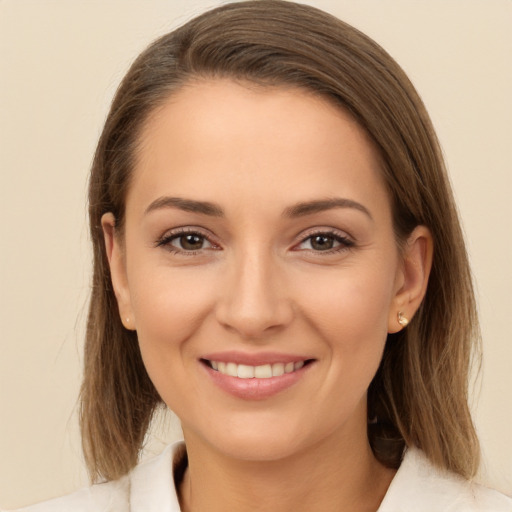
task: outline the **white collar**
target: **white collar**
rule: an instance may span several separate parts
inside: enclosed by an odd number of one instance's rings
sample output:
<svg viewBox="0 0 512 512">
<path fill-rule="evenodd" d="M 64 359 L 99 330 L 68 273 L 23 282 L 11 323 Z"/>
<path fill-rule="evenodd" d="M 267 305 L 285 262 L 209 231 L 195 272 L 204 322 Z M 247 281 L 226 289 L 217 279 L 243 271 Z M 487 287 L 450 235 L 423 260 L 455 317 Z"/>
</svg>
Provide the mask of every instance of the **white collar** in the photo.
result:
<svg viewBox="0 0 512 512">
<path fill-rule="evenodd" d="M 158 456 L 140 464 L 135 468 L 130 475 L 130 512 L 180 512 L 179 502 L 174 484 L 174 471 L 177 465 L 184 455 L 185 450 L 185 446 L 183 442 L 178 442 L 169 446 Z"/>
<path fill-rule="evenodd" d="M 402 463 L 390 485 L 385 497 L 377 512 L 438 512 L 512 512 L 512 500 L 500 493 L 464 479 L 460 476 L 434 466 L 420 449 L 412 447 L 406 450 Z"/>
<path fill-rule="evenodd" d="M 419 449 L 410 448 L 405 451 L 404 458 L 377 512 L 495 512 L 512 512 L 512 499 L 497 492 L 468 481 L 457 475 L 435 467 Z M 130 475 L 130 512 L 181 512 L 174 483 L 174 472 L 185 454 L 185 446 L 182 441 L 167 447 L 160 455 L 137 466 Z"/>
</svg>

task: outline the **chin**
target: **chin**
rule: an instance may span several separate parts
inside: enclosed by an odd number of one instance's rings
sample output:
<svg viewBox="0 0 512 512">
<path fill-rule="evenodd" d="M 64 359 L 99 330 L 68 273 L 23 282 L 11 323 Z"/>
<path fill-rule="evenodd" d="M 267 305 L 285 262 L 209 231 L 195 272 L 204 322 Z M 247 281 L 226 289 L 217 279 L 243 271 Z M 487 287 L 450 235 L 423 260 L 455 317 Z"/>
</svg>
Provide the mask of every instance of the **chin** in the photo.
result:
<svg viewBox="0 0 512 512">
<path fill-rule="evenodd" d="M 337 430 L 333 425 L 331 430 L 325 426 L 320 431 L 314 419 L 310 417 L 311 425 L 305 417 L 300 421 L 285 417 L 277 418 L 272 415 L 265 415 L 259 418 L 250 418 L 250 421 L 241 421 L 241 418 L 232 417 L 223 424 L 215 428 L 211 423 L 204 432 L 189 432 L 184 424 L 183 429 L 186 443 L 198 441 L 226 457 L 241 460 L 259 462 L 283 460 L 297 455 L 311 448 L 320 444 L 332 436 L 333 432 Z"/>
</svg>

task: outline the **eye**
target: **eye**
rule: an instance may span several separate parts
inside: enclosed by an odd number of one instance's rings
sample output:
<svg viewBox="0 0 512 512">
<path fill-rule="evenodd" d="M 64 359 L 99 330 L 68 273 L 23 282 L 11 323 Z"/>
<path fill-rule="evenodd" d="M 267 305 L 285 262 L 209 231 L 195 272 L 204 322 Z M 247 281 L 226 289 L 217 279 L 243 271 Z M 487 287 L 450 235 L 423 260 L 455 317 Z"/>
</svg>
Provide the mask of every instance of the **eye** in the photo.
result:
<svg viewBox="0 0 512 512">
<path fill-rule="evenodd" d="M 192 231 L 186 231 L 180 230 L 179 232 L 169 233 L 156 242 L 156 247 L 163 247 L 172 252 L 178 253 L 193 254 L 205 249 L 214 249 L 218 248 L 211 242 L 210 242 L 206 236 L 198 232 Z"/>
<path fill-rule="evenodd" d="M 337 242 L 333 236 L 329 235 L 322 234 L 318 234 L 308 238 L 305 243 L 309 244 L 312 249 L 320 251 L 329 250 L 333 248 Z"/>
<path fill-rule="evenodd" d="M 352 241 L 345 237 L 331 232 L 319 232 L 311 235 L 304 239 L 296 248 L 300 250 L 308 250 L 318 252 L 336 252 L 345 249 L 354 245 Z"/>
<path fill-rule="evenodd" d="M 211 247 L 211 245 L 204 236 L 196 233 L 189 233 L 187 234 L 176 235 L 170 242 L 170 245 L 179 249 L 187 251 L 193 251 L 200 250 L 207 247 Z"/>
</svg>

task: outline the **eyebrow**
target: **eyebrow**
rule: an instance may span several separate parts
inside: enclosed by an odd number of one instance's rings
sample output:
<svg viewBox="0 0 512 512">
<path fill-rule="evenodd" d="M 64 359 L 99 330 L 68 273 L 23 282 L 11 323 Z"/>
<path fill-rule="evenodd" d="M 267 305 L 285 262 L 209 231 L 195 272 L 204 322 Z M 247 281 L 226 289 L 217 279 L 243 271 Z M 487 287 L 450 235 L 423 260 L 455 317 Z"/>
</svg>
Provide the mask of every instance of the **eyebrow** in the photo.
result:
<svg viewBox="0 0 512 512">
<path fill-rule="evenodd" d="M 156 210 L 166 208 L 176 208 L 184 211 L 203 214 L 210 216 L 220 217 L 224 216 L 224 212 L 221 207 L 211 202 L 191 200 L 177 197 L 165 197 L 161 197 L 152 202 L 145 210 L 145 215 Z"/>
<path fill-rule="evenodd" d="M 365 214 L 373 221 L 373 217 L 367 208 L 358 202 L 344 198 L 327 198 L 329 199 L 314 200 L 305 202 L 301 202 L 286 208 L 283 212 L 283 217 L 294 218 L 301 217 L 337 208 L 349 208 L 357 210 Z M 145 215 L 156 210 L 168 208 L 174 208 L 189 212 L 202 214 L 207 216 L 224 217 L 224 210 L 218 205 L 214 203 L 206 201 L 200 201 L 176 197 L 163 196 L 154 201 L 145 209 Z"/>
<path fill-rule="evenodd" d="M 364 205 L 352 200 L 344 198 L 327 198 L 329 199 L 316 200 L 298 203 L 285 209 L 284 216 L 292 218 L 300 217 L 333 209 L 338 208 L 348 208 L 355 209 L 367 215 L 372 220 L 374 220 L 369 210 Z"/>
</svg>

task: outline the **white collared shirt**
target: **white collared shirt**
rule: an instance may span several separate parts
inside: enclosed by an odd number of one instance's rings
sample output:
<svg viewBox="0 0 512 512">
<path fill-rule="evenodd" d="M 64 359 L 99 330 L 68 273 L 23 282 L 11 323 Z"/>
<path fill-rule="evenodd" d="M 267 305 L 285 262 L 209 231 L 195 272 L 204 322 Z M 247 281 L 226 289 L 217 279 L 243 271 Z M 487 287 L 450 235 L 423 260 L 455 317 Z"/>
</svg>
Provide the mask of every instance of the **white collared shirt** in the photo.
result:
<svg viewBox="0 0 512 512">
<path fill-rule="evenodd" d="M 174 483 L 174 469 L 184 453 L 184 443 L 176 443 L 166 448 L 160 455 L 140 464 L 131 472 L 120 480 L 95 485 L 66 496 L 21 509 L 16 512 L 181 512 Z M 435 468 L 420 450 L 411 447 L 406 452 L 402 463 L 394 478 L 382 503 L 377 512 L 512 512 L 512 499 L 498 492 L 467 481 L 456 475 Z"/>
</svg>

